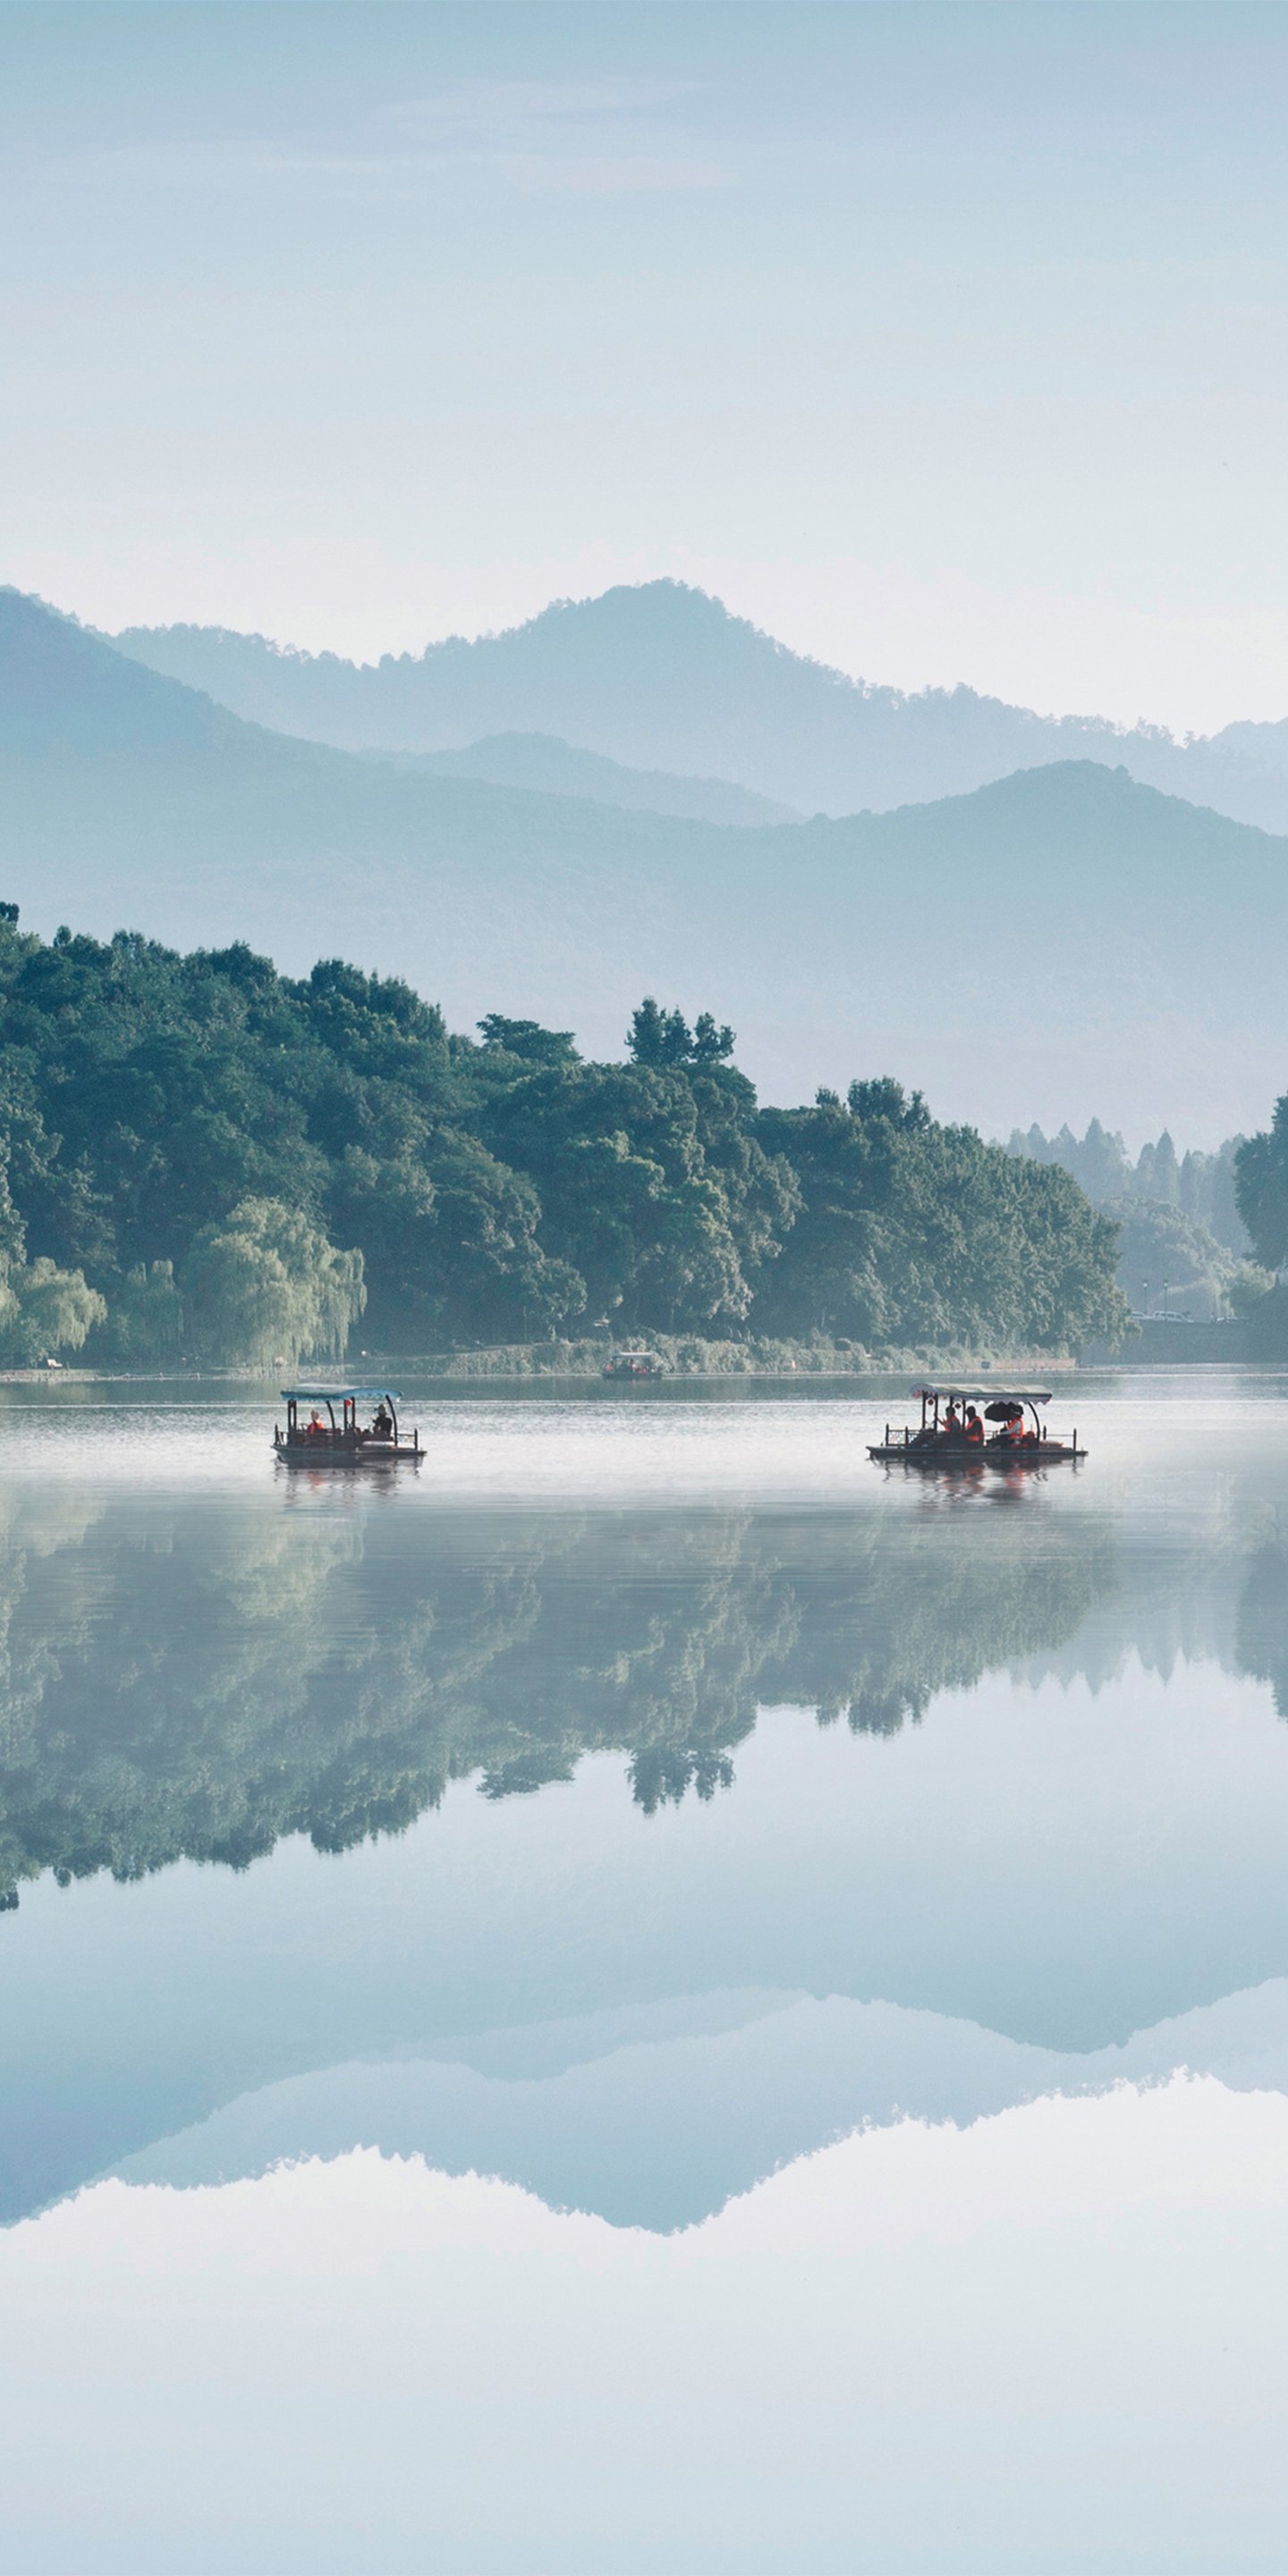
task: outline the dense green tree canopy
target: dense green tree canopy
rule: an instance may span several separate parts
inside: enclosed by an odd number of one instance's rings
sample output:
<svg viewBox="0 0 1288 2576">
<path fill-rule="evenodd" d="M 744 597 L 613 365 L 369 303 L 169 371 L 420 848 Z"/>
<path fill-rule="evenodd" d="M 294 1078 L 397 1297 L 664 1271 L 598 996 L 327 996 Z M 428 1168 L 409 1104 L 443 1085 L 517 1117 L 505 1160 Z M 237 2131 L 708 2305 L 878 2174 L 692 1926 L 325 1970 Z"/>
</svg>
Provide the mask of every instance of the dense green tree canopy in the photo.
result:
<svg viewBox="0 0 1288 2576">
<path fill-rule="evenodd" d="M 987 1146 L 970 1130 L 936 1126 L 920 1097 L 887 1080 L 860 1081 L 804 1110 L 763 1109 L 732 1061 L 733 1033 L 704 1011 L 693 1024 L 648 998 L 634 1015 L 624 1063 L 583 1064 L 568 1033 L 491 1013 L 478 1041 L 448 1035 L 441 1013 L 403 984 L 330 960 L 294 981 L 242 945 L 183 957 L 131 933 L 104 943 L 62 931 L 45 944 L 0 910 L 0 1344 L 13 1358 L 83 1344 L 139 1366 L 181 1355 L 226 1360 L 339 1355 L 358 1315 L 373 1348 L 528 1339 L 605 1318 L 624 1331 L 843 1333 L 871 1347 L 971 1341 L 1064 1349 L 1118 1322 L 1113 1225 L 1096 1214 L 1066 1171 Z"/>
<path fill-rule="evenodd" d="M 938 1128 L 917 1093 L 907 1099 L 897 1083 L 881 1081 L 852 1084 L 846 1105 L 826 1094 L 812 1109 L 761 1112 L 758 1126 L 763 1144 L 786 1160 L 797 1179 L 804 1204 L 757 1304 L 774 1329 L 798 1333 L 816 1324 L 869 1345 L 1000 1341 L 1018 1347 L 1064 1348 L 1114 1326 L 1121 1308 L 1113 1280 L 1117 1231 L 1060 1168 L 1016 1159 L 967 1128 Z"/>
<path fill-rule="evenodd" d="M 1271 1129 L 1244 1141 L 1236 1156 L 1236 1181 L 1239 1211 L 1250 1236 L 1258 1262 L 1275 1271 L 1288 1259 L 1288 1095 L 1276 1103 Z"/>
</svg>

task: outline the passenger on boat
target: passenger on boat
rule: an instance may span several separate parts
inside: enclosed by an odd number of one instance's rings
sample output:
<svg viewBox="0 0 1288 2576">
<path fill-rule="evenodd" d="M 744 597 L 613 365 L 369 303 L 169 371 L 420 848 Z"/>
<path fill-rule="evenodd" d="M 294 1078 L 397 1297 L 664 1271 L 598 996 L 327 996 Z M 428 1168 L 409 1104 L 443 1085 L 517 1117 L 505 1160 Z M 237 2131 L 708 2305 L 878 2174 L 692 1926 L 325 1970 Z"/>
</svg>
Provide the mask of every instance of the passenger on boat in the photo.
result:
<svg viewBox="0 0 1288 2576">
<path fill-rule="evenodd" d="M 955 1401 L 949 1400 L 942 1426 L 942 1436 L 946 1438 L 960 1437 L 963 1429 L 962 1421 L 956 1407 Z"/>
<path fill-rule="evenodd" d="M 322 1441 L 327 1436 L 319 1414 L 315 1408 L 307 1426 L 305 1436 L 307 1440 L 314 1442 Z"/>
<path fill-rule="evenodd" d="M 393 1434 L 393 1418 L 382 1398 L 372 1424 L 372 1437 L 384 1440 L 390 1439 Z"/>
<path fill-rule="evenodd" d="M 974 1405 L 967 1406 L 964 1430 L 967 1441 L 974 1445 L 981 1445 L 984 1441 L 985 1436 L 983 1423 Z"/>
</svg>

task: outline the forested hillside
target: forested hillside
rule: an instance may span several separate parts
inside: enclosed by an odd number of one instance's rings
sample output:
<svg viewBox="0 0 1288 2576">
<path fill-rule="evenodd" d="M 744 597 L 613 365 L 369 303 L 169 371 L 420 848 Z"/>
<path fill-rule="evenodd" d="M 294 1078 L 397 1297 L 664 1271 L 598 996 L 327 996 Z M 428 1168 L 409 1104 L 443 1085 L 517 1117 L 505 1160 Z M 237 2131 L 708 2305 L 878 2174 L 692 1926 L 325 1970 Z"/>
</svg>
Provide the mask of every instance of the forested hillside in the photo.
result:
<svg viewBox="0 0 1288 2576">
<path fill-rule="evenodd" d="M 844 1336 L 868 1348 L 969 1344 L 1066 1350 L 1116 1324 L 1115 1232 L 1063 1170 L 1012 1157 L 964 1127 L 942 1128 L 893 1080 L 859 1081 L 800 1110 L 764 1109 L 732 1060 L 732 1031 L 646 1002 L 634 1013 L 625 1061 L 584 1063 L 566 1034 L 493 1014 L 463 1038 L 406 984 L 332 961 L 293 981 L 245 946 L 183 956 L 129 933 L 105 944 L 61 930 L 50 944 L 22 931 L 9 905 L 0 917 L 0 1148 L 2 1152 L 0 1351 L 10 1362 L 83 1347 L 134 1365 L 340 1357 L 360 1316 L 365 1343 L 408 1350 L 567 1333 L 606 1321 L 613 1330 Z"/>
<path fill-rule="evenodd" d="M 965 797 L 835 821 L 740 829 L 528 790 L 397 769 L 250 726 L 16 593 L 0 593 L 0 799 L 5 825 L 4 890 L 46 936 L 64 921 L 102 937 L 137 926 L 183 950 L 246 940 L 298 976 L 320 952 L 409 977 L 463 1027 L 491 1010 L 571 1026 L 589 1054 L 610 1054 L 642 989 L 676 991 L 683 960 L 710 960 L 751 1074 L 768 1097 L 786 1103 L 875 1062 L 989 1130 L 1095 1110 L 1154 1131 L 1166 1121 L 1206 1142 L 1252 1124 L 1282 1078 L 1281 946 L 1288 935 L 1288 846 L 1086 761 L 1036 768 Z M 676 995 L 695 1011 L 702 991 Z"/>
<path fill-rule="evenodd" d="M 1071 1173 L 1095 1204 L 1107 1208 L 1126 1200 L 1170 1206 L 1201 1225 L 1236 1258 L 1245 1256 L 1249 1248 L 1249 1237 L 1238 1208 L 1236 1174 L 1240 1136 L 1229 1137 L 1212 1153 L 1188 1148 L 1181 1157 L 1167 1128 L 1155 1141 L 1147 1141 L 1133 1160 L 1120 1133 L 1108 1130 L 1094 1117 L 1080 1139 L 1065 1124 L 1057 1134 L 1047 1137 L 1037 1125 L 1011 1132 L 1008 1151 L 1059 1164 Z"/>
<path fill-rule="evenodd" d="M 1249 1262 L 1250 1241 L 1237 1200 L 1237 1166 L 1242 1137 L 1228 1138 L 1214 1153 L 1189 1149 L 1179 1158 L 1169 1130 L 1145 1145 L 1133 1162 L 1121 1137 L 1093 1118 L 1080 1139 L 1066 1126 L 1048 1138 L 1037 1125 L 1012 1133 L 1007 1150 L 1067 1169 L 1095 1204 L 1113 1217 L 1119 1228 L 1119 1284 L 1134 1310 L 1149 1313 L 1161 1305 L 1166 1314 L 1207 1322 L 1233 1307 L 1240 1312 L 1265 1289 L 1265 1273 Z"/>
</svg>

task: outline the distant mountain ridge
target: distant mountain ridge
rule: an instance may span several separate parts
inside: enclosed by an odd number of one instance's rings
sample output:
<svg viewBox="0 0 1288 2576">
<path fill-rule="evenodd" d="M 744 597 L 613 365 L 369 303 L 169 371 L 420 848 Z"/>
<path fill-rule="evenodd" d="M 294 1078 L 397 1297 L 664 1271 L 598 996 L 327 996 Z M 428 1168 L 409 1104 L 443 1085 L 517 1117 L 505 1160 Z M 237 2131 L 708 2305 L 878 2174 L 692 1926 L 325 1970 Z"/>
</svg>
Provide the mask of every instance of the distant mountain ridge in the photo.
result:
<svg viewBox="0 0 1288 2576">
<path fill-rule="evenodd" d="M 407 770 L 534 790 L 540 793 L 587 798 L 597 803 L 738 827 L 802 820 L 799 812 L 721 779 L 677 777 L 661 771 L 634 770 L 599 754 L 579 749 L 552 735 L 508 733 L 488 736 L 462 749 L 427 753 L 370 753 Z"/>
<path fill-rule="evenodd" d="M 12 590 L 0 593 L 0 892 L 46 935 L 67 920 L 102 937 L 127 927 L 183 948 L 247 941 L 296 974 L 325 954 L 407 977 L 463 1030 L 489 1010 L 574 1029 L 587 1053 L 618 1055 L 630 1012 L 644 993 L 734 1022 L 741 1062 L 770 1100 L 795 1101 L 859 1073 L 889 1073 L 926 1090 L 936 1111 L 996 1132 L 1100 1114 L 1139 1133 L 1169 1125 L 1197 1145 L 1261 1125 L 1286 1080 L 1281 961 L 1288 942 L 1288 844 L 1083 761 L 1030 769 L 968 795 L 882 814 L 741 830 L 443 776 L 405 772 L 247 724 Z"/>
<path fill-rule="evenodd" d="M 524 625 L 470 642 L 457 636 L 371 665 L 279 647 L 260 636 L 188 625 L 126 629 L 113 641 L 149 668 L 203 690 L 244 718 L 341 748 L 435 752 L 501 733 L 546 733 L 630 767 L 729 780 L 793 809 L 839 815 L 968 792 L 1019 769 L 1081 757 L 1122 765 L 1137 780 L 1263 828 L 1288 832 L 1288 724 L 1234 724 L 1212 738 L 1180 742 L 1158 727 L 1124 729 L 1094 717 L 1047 718 L 962 686 L 911 694 L 863 682 L 793 652 L 701 592 L 671 580 L 611 589 L 596 599 L 556 602 Z"/>
</svg>

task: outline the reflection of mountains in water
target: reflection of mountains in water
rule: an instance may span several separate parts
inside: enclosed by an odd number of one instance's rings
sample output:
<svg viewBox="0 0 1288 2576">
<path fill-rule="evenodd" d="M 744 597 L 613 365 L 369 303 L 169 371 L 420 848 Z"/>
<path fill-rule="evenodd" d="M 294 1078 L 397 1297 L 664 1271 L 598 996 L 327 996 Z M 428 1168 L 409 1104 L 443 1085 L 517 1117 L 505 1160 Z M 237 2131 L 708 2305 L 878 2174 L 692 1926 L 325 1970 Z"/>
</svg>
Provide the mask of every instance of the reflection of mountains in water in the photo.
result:
<svg viewBox="0 0 1288 2576">
<path fill-rule="evenodd" d="M 1212 1659 L 1282 1686 L 1288 1667 L 1288 1591 L 1260 1509 L 1220 1503 L 1186 1548 L 1159 1544 L 1161 1523 L 1050 1505 L 1038 1491 L 1016 1506 L 959 1508 L 947 1493 L 846 1513 L 444 1511 L 293 1497 L 125 1498 L 107 1516 L 49 1492 L 14 1500 L 1 1601 L 5 1707 L 0 1827 L 9 1870 L 143 1874 L 185 1854 L 237 1863 L 305 1831 L 326 1851 L 401 1826 L 470 1774 L 501 1810 L 459 1794 L 423 1835 L 323 1868 L 297 1842 L 249 1884 L 177 1869 L 130 1893 L 44 1891 L 6 1927 L 15 1963 L 0 2088 L 0 2215 L 13 2217 L 109 2168 L 181 2182 L 362 2142 L 514 2177 L 550 2200 L 669 2228 L 854 2124 L 913 2114 L 966 2121 L 1033 2096 L 1206 2066 L 1230 2083 L 1288 2084 L 1288 1987 L 1282 1863 L 1288 1748 L 1266 1694 L 1219 1687 Z M 616 1752 L 646 1805 L 710 1789 L 763 1706 L 785 1710 L 739 1757 L 741 1793 L 719 1813 L 634 1818 L 611 1764 L 592 1766 L 578 1797 L 528 1806 L 513 1793 L 569 1774 L 583 1750 Z M 887 1734 L 1002 1663 L 1044 1690 L 983 1692 L 897 1751 Z M 1098 1689 L 1133 1654 L 1162 1668 L 1179 1653 L 1174 1689 Z"/>
<path fill-rule="evenodd" d="M 638 1514 L 317 1512 L 225 1497 L 117 1503 L 108 1514 L 51 1493 L 12 1502 L 0 1597 L 5 1715 L 0 1750 L 0 1894 L 40 1871 L 137 1877 L 184 1856 L 243 1866 L 286 1834 L 305 1832 L 326 1851 L 406 1826 L 456 1779 L 477 1773 L 492 1799 L 567 1779 L 584 1751 L 621 1750 L 635 1798 L 646 1810 L 729 1782 L 732 1752 L 765 1706 L 792 1704 L 879 1735 L 918 1719 L 936 1693 L 1069 1640 L 1114 1583 L 1114 1542 L 1103 1520 L 1073 1515 L 1054 1530 L 1038 1509 L 756 1515 L 726 1510 Z"/>
<path fill-rule="evenodd" d="M 352 2062 L 288 2078 L 228 2102 L 210 2117 L 123 2159 L 116 2169 L 128 2181 L 189 2187 L 260 2174 L 281 2160 L 339 2156 L 361 2142 L 455 2173 L 479 2172 L 519 2183 L 555 2207 L 589 2209 L 617 2224 L 665 2231 L 697 2222 L 777 2168 L 865 2125 L 883 2126 L 907 2117 L 965 2125 L 1050 2093 L 1079 2094 L 1168 2080 L 1178 2069 L 1213 2074 L 1234 2091 L 1288 2090 L 1288 1980 L 1281 1978 L 1157 2024 L 1122 2044 L 1079 2053 L 1034 2046 L 958 2018 L 845 1997 L 731 1992 L 456 2042 L 449 2057 Z"/>
</svg>

